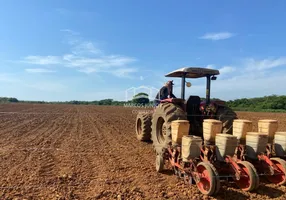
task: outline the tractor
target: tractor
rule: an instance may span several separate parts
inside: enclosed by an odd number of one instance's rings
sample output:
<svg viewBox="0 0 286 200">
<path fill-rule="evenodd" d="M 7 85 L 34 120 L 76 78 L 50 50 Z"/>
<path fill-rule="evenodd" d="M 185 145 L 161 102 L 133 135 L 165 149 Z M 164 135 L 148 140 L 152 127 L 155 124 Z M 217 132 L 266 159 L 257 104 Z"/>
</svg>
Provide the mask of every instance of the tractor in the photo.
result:
<svg viewBox="0 0 286 200">
<path fill-rule="evenodd" d="M 161 154 L 164 149 L 171 143 L 171 122 L 175 120 L 188 120 L 191 125 L 188 134 L 203 137 L 203 123 L 204 119 L 216 119 L 222 121 L 223 124 L 221 133 L 232 134 L 232 124 L 234 119 L 238 119 L 236 113 L 227 106 L 224 101 L 218 100 L 211 100 L 210 96 L 211 86 L 211 81 L 217 80 L 217 75 L 220 75 L 219 70 L 206 68 L 190 67 L 186 67 L 171 72 L 165 75 L 165 77 L 170 77 L 181 78 L 181 98 L 170 98 L 161 100 L 159 104 L 154 109 L 152 114 L 143 112 L 138 114 L 136 120 L 136 131 L 137 139 L 141 141 L 148 141 L 152 140 L 154 149 L 157 154 Z M 206 98 L 202 101 L 200 97 L 191 95 L 185 100 L 185 86 L 190 87 L 191 83 L 186 81 L 187 78 L 203 78 L 206 77 Z"/>
<path fill-rule="evenodd" d="M 260 132 L 251 132 L 253 123 L 248 120 L 238 120 L 236 113 L 227 106 L 224 101 L 218 100 L 211 100 L 210 95 L 210 91 L 211 81 L 217 80 L 218 70 L 202 68 L 195 68 L 191 67 L 176 70 L 165 75 L 167 77 L 181 77 L 181 98 L 173 98 L 161 99 L 158 104 L 154 107 L 152 114 L 146 114 L 146 112 L 138 113 L 136 120 L 136 129 L 137 139 L 144 141 L 153 141 L 153 146 L 156 153 L 156 171 L 160 173 L 165 169 L 167 163 L 169 163 L 175 175 L 191 185 L 196 184 L 201 193 L 210 196 L 216 195 L 220 189 L 221 180 L 234 181 L 238 187 L 244 191 L 255 191 L 259 186 L 260 176 L 264 176 L 271 182 L 275 184 L 282 185 L 286 185 L 286 169 L 285 154 L 285 143 L 286 135 L 284 131 L 280 133 L 276 132 L 278 127 L 275 120 L 262 120 L 259 126 Z M 201 78 L 206 76 L 206 97 L 203 102 L 199 96 L 190 96 L 185 101 L 185 86 L 190 87 L 190 82 L 186 82 L 186 78 Z M 274 132 L 276 139 L 274 145 L 273 140 Z M 169 96 L 173 96 L 171 91 L 169 91 Z"/>
</svg>

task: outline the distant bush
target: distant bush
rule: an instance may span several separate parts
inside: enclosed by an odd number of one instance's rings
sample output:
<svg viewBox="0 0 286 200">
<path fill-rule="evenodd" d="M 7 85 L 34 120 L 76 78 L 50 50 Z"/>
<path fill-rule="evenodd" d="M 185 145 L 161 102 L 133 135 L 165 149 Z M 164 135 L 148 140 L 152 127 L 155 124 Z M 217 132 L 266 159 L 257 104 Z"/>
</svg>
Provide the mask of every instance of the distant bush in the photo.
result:
<svg viewBox="0 0 286 200">
<path fill-rule="evenodd" d="M 2 97 L 0 97 L 0 103 L 15 103 L 19 102 L 17 98 Z"/>
</svg>

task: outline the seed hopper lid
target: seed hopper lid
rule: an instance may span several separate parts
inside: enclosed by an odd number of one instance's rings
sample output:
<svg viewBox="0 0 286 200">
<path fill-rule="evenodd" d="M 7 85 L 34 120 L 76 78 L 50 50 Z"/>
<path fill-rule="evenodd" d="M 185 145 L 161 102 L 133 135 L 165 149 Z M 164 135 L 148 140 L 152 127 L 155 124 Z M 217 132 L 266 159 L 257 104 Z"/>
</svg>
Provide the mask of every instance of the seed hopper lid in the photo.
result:
<svg viewBox="0 0 286 200">
<path fill-rule="evenodd" d="M 264 137 L 265 135 L 267 138 L 268 134 L 267 133 L 259 132 L 247 132 L 246 136 L 249 135 L 253 135 L 251 136 L 255 135 L 258 136 L 256 135 Z"/>
<path fill-rule="evenodd" d="M 211 123 L 223 123 L 219 120 L 211 119 L 204 119 L 204 122 Z"/>
<path fill-rule="evenodd" d="M 217 136 L 215 137 L 219 136 L 224 137 L 231 139 L 237 139 L 237 136 L 232 135 L 223 133 L 219 133 L 215 135 Z"/>
<path fill-rule="evenodd" d="M 182 122 L 190 122 L 187 120 L 173 120 L 172 123 L 175 122 L 173 123 Z"/>
<path fill-rule="evenodd" d="M 234 122 L 241 123 L 252 123 L 252 121 L 244 119 L 235 119 Z"/>
<path fill-rule="evenodd" d="M 276 132 L 275 135 L 286 135 L 286 132 Z"/>
<path fill-rule="evenodd" d="M 279 120 L 267 119 L 262 119 L 264 120 L 259 120 L 259 122 L 273 123 L 277 123 L 278 121 Z"/>
</svg>

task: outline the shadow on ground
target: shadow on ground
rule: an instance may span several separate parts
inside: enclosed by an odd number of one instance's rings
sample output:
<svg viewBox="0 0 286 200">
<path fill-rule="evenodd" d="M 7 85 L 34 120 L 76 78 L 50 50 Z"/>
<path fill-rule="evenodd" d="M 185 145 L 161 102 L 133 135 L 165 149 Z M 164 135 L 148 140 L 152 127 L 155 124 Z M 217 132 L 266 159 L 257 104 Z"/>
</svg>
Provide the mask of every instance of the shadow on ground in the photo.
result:
<svg viewBox="0 0 286 200">
<path fill-rule="evenodd" d="M 250 198 L 249 194 L 250 195 L 251 193 L 252 198 L 256 196 L 257 196 L 257 199 L 265 198 L 269 199 L 276 198 L 280 197 L 285 194 L 282 190 L 275 188 L 270 187 L 264 184 L 261 184 L 257 190 L 252 192 L 246 192 L 240 191 L 234 183 L 230 183 L 226 184 L 223 184 L 220 191 L 215 197 L 215 199 L 222 200 L 226 199 L 237 200 L 245 200 Z"/>
<path fill-rule="evenodd" d="M 260 195 L 264 195 L 270 198 L 275 198 L 279 197 L 286 194 L 285 193 L 285 192 L 282 191 L 282 188 L 281 190 L 279 189 L 270 187 L 266 185 L 261 184 L 257 191 L 255 192 Z M 282 185 L 281 187 L 283 187 Z"/>
</svg>

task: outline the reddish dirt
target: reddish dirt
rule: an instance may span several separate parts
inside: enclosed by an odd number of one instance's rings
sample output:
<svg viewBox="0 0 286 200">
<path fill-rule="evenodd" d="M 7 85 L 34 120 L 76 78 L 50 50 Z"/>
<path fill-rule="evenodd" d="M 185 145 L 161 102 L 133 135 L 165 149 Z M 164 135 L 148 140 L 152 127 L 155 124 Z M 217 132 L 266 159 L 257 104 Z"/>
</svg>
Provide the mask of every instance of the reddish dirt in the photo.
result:
<svg viewBox="0 0 286 200">
<path fill-rule="evenodd" d="M 201 194 L 195 186 L 188 186 L 169 172 L 160 174 L 155 171 L 155 157 L 151 144 L 139 142 L 135 135 L 135 114 L 132 108 L 93 106 L 51 105 L 7 104 L 0 107 L 0 199 L 167 199 L 273 199 L 286 199 L 286 187 L 263 183 L 256 192 L 250 193 L 239 190 L 235 185 L 223 183 L 223 187 L 216 198 L 207 197 Z M 279 120 L 280 130 L 286 131 L 286 114 L 238 112 L 239 117 L 256 121 L 260 119 L 270 118 Z"/>
</svg>

